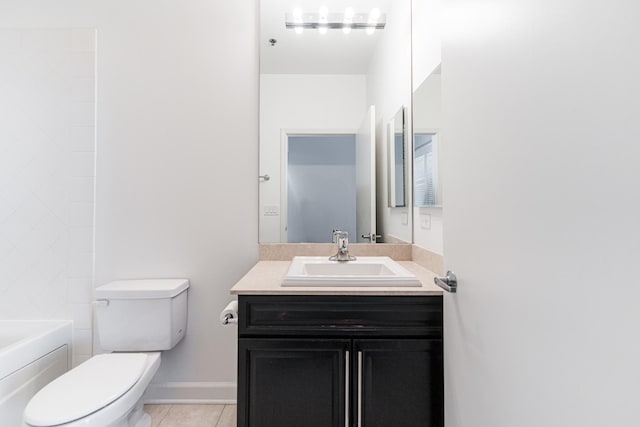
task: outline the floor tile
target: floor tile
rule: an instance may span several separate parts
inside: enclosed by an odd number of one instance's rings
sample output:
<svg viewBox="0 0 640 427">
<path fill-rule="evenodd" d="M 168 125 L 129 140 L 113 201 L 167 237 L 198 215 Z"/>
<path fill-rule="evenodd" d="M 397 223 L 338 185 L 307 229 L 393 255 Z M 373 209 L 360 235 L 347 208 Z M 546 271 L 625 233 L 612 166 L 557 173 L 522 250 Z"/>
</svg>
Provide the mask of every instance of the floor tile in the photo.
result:
<svg viewBox="0 0 640 427">
<path fill-rule="evenodd" d="M 144 409 L 146 413 L 150 415 L 152 420 L 151 427 L 158 427 L 167 414 L 169 410 L 172 405 L 145 405 Z"/>
<path fill-rule="evenodd" d="M 237 414 L 236 410 L 237 406 L 235 405 L 226 405 L 221 415 L 216 427 L 236 427 L 237 423 Z"/>
<path fill-rule="evenodd" d="M 165 417 L 157 427 L 216 427 L 219 419 L 224 409 L 224 405 L 177 405 L 172 405 Z"/>
</svg>

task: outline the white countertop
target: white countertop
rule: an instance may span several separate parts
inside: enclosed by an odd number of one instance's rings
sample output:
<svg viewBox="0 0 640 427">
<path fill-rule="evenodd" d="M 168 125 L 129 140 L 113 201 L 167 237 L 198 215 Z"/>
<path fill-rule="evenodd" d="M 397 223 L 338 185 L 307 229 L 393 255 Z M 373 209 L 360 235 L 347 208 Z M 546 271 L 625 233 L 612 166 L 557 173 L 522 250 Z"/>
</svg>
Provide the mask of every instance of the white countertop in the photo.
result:
<svg viewBox="0 0 640 427">
<path fill-rule="evenodd" d="M 332 287 L 311 287 L 281 286 L 282 281 L 292 261 L 259 261 L 252 269 L 231 288 L 230 293 L 234 295 L 373 295 L 396 295 L 417 296 L 442 295 L 443 290 L 434 284 L 433 280 L 436 275 L 432 272 L 412 261 L 398 261 L 398 263 L 418 277 L 423 285 L 419 287 L 382 287 L 378 286 L 372 287 L 363 286 L 351 287 L 342 286 Z"/>
</svg>

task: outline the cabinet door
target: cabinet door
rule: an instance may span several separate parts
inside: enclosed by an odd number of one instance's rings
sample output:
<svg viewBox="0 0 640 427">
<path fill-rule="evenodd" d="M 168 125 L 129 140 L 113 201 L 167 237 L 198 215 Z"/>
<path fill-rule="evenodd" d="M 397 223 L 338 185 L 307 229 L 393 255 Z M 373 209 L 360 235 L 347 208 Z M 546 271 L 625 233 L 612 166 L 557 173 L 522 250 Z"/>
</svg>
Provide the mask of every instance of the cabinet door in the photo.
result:
<svg viewBox="0 0 640 427">
<path fill-rule="evenodd" d="M 354 340 L 354 358 L 353 381 L 355 385 L 353 405 L 355 414 L 354 418 L 356 426 L 371 427 L 440 427 L 444 426 L 443 415 L 443 375 L 442 340 L 408 339 L 368 339 L 366 340 Z"/>
<path fill-rule="evenodd" d="M 344 339 L 267 339 L 239 338 L 238 371 L 238 427 L 250 427 L 314 427 L 345 426 L 348 422 L 348 408 L 345 390 L 349 385 L 346 379 L 349 358 L 350 340 Z"/>
</svg>

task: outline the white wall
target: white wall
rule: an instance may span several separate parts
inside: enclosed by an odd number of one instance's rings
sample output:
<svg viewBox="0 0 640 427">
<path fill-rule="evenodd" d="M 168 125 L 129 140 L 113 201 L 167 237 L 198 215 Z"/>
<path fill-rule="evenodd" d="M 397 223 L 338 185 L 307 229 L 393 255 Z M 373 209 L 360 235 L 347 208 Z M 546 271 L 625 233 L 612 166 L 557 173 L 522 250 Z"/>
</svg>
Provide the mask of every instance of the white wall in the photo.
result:
<svg viewBox="0 0 640 427">
<path fill-rule="evenodd" d="M 406 208 L 388 208 L 388 172 L 387 124 L 403 105 L 407 108 L 406 120 L 408 121 L 407 129 L 411 129 L 411 25 L 411 2 L 407 1 L 392 2 L 391 8 L 387 13 L 387 21 L 385 29 L 370 65 L 367 77 L 368 104 L 376 105 L 376 165 L 377 221 L 379 226 L 378 233 L 393 236 L 407 242 L 411 242 L 411 228 L 410 209 L 412 198 Z M 411 177 L 411 166 L 407 172 Z"/>
<path fill-rule="evenodd" d="M 443 103 L 447 154 L 445 158 L 445 251 L 447 266 L 458 273 L 458 294 L 445 296 L 445 399 L 447 427 L 639 426 L 638 399 L 640 344 L 638 337 L 640 289 L 634 270 L 640 254 L 640 200 L 638 196 L 640 145 L 640 25 L 640 5 L 637 1 L 525 0 L 460 1 L 446 0 L 442 56 Z"/>
<path fill-rule="evenodd" d="M 262 216 L 263 205 L 281 206 L 281 130 L 314 131 L 325 134 L 328 130 L 357 132 L 366 111 L 366 77 L 361 75 L 275 75 L 261 74 L 260 79 L 260 175 L 268 174 L 271 178 L 268 182 L 260 182 L 260 243 L 280 242 L 280 216 Z M 327 242 L 330 242 L 330 230 L 328 230 Z"/>
<path fill-rule="evenodd" d="M 72 353 L 74 366 L 86 359 L 91 355 L 91 294 L 93 266 L 93 223 L 95 158 L 95 31 L 90 29 L 7 28 L 12 22 L 4 19 L 0 27 L 0 316 L 4 319 L 74 319 Z"/>
<path fill-rule="evenodd" d="M 94 27 L 98 29 L 97 108 L 97 167 L 95 261 L 95 281 L 98 285 L 114 279 L 145 277 L 186 277 L 191 280 L 189 325 L 186 339 L 173 350 L 165 353 L 152 390 L 152 398 L 235 399 L 235 329 L 221 327 L 216 318 L 229 299 L 228 289 L 257 261 L 257 234 L 258 91 L 257 6 L 255 1 L 230 2 L 216 1 L 85 1 L 6 0 L 0 3 L 0 27 Z M 77 292 L 91 292 L 85 288 Z"/>
<path fill-rule="evenodd" d="M 99 10 L 98 129 L 96 240 L 96 283 L 100 284 L 114 279 L 154 277 L 188 277 L 191 281 L 189 300 L 189 323 L 186 338 L 173 350 L 163 355 L 162 367 L 154 381 L 170 388 L 153 388 L 152 398 L 183 396 L 189 399 L 235 399 L 235 328 L 221 327 L 217 321 L 219 312 L 230 299 L 228 290 L 257 261 L 257 240 L 258 88 L 257 9 L 254 1 L 233 2 L 213 1 L 139 1 L 134 4 L 124 1 L 104 2 Z"/>
</svg>

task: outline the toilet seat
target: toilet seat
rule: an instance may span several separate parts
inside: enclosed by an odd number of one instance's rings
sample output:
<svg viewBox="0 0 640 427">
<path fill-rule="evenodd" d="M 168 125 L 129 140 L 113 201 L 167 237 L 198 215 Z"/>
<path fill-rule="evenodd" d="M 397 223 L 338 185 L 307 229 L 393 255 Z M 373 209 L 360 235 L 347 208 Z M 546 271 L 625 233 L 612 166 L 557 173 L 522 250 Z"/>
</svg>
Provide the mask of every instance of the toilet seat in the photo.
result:
<svg viewBox="0 0 640 427">
<path fill-rule="evenodd" d="M 89 360 L 59 377 L 46 386 L 35 395 L 26 407 L 24 414 L 24 421 L 31 426 L 51 426 L 69 423 L 87 416 L 114 402 L 126 393 L 139 381 L 147 366 L 149 355 L 144 353 L 113 353 L 94 356 Z"/>
</svg>

